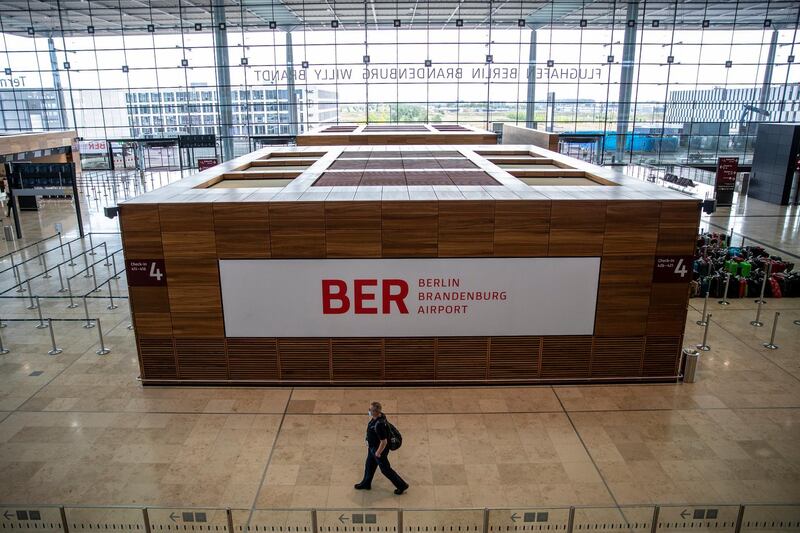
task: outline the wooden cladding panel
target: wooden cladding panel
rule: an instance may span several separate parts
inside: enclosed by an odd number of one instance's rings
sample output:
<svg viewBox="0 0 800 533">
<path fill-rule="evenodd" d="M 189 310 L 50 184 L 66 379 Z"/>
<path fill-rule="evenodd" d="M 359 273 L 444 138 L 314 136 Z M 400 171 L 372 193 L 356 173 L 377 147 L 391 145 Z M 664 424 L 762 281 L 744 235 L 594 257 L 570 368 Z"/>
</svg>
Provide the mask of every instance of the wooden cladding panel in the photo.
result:
<svg viewBox="0 0 800 533">
<path fill-rule="evenodd" d="M 383 377 L 383 353 L 382 338 L 331 338 L 331 347 L 333 381 L 381 381 Z"/>
<path fill-rule="evenodd" d="M 325 215 L 323 202 L 274 202 L 269 206 L 270 233 L 272 257 L 279 258 L 324 258 L 326 253 L 325 234 Z"/>
<path fill-rule="evenodd" d="M 168 292 L 166 287 L 129 287 L 129 298 L 131 307 L 134 312 L 149 313 L 169 313 L 170 311 Z"/>
<path fill-rule="evenodd" d="M 280 376 L 278 367 L 277 340 L 273 338 L 227 338 L 227 349 L 229 365 L 230 379 L 235 380 L 278 380 Z"/>
<path fill-rule="evenodd" d="M 362 257 L 381 258 L 381 206 L 379 202 L 335 202 L 325 202 L 326 245 L 327 257 L 335 258 Z"/>
<path fill-rule="evenodd" d="M 494 201 L 443 201 L 439 203 L 438 246 L 438 257 L 468 257 L 491 256 L 493 252 L 494 230 Z"/>
<path fill-rule="evenodd" d="M 626 377 L 632 377 L 641 375 L 642 362 L 645 339 L 641 337 L 595 337 L 593 343 L 593 349 L 591 365 L 591 377 L 605 377 L 609 378 Z"/>
<path fill-rule="evenodd" d="M 653 282 L 651 286 L 651 305 L 670 306 L 674 307 L 687 308 L 689 301 L 689 288 L 686 284 L 666 283 L 661 283 Z M 691 269 L 690 265 L 686 267 Z"/>
<path fill-rule="evenodd" d="M 601 336 L 642 336 L 646 334 L 647 317 L 650 304 L 650 294 L 654 256 L 604 256 L 602 260 L 596 312 L 595 334 Z"/>
<path fill-rule="evenodd" d="M 550 213 L 551 201 L 497 201 L 495 205 L 495 217 L 493 255 L 497 256 L 528 257 L 547 256 L 550 231 Z"/>
<path fill-rule="evenodd" d="M 221 294 L 219 286 L 214 286 L 198 285 L 193 287 L 175 286 L 169 286 L 169 293 L 170 309 L 176 313 L 193 313 L 216 314 L 222 315 L 222 307 Z"/>
<path fill-rule="evenodd" d="M 687 309 L 683 307 L 665 306 L 651 305 L 647 319 L 647 326 L 646 331 L 648 335 L 679 335 L 684 333 Z"/>
<path fill-rule="evenodd" d="M 436 366 L 436 381 L 453 381 L 486 380 L 488 345 L 488 337 L 439 337 L 437 341 Z"/>
<path fill-rule="evenodd" d="M 385 376 L 386 381 L 435 381 L 435 363 L 436 341 L 433 337 L 410 337 L 408 338 L 384 338 Z"/>
<path fill-rule="evenodd" d="M 657 255 L 693 255 L 696 237 L 699 225 L 701 204 L 697 199 L 689 201 L 662 201 L 661 206 L 658 234 Z"/>
<path fill-rule="evenodd" d="M 163 232 L 162 237 L 164 257 L 168 259 L 217 259 L 216 251 L 215 236 L 214 231 L 181 231 L 179 232 Z"/>
<path fill-rule="evenodd" d="M 200 285 L 207 285 L 219 286 L 219 264 L 216 258 L 174 259 L 170 258 L 165 261 L 165 268 L 167 276 L 167 282 L 170 287 L 194 287 Z"/>
<path fill-rule="evenodd" d="M 553 336 L 543 338 L 541 362 L 541 378 L 554 379 L 565 379 L 586 378 L 590 377 L 590 365 L 592 350 L 592 336 Z"/>
<path fill-rule="evenodd" d="M 271 252 L 269 221 L 267 203 L 255 203 L 242 202 L 238 203 L 213 203 L 213 209 L 217 254 L 219 258 L 270 258 Z"/>
<path fill-rule="evenodd" d="M 123 234 L 122 241 L 126 259 L 160 259 L 164 258 L 161 233 L 157 232 L 135 231 L 129 231 Z"/>
<path fill-rule="evenodd" d="M 281 379 L 287 381 L 330 381 L 330 341 L 326 338 L 278 338 L 278 347 L 279 365 L 281 373 Z"/>
<path fill-rule="evenodd" d="M 142 378 L 151 380 L 164 379 L 177 379 L 178 377 L 173 342 L 171 338 L 167 339 L 157 338 L 140 338 L 138 343 L 139 349 L 140 369 L 142 373 Z"/>
<path fill-rule="evenodd" d="M 214 232 L 214 220 L 212 207 L 212 203 L 163 203 L 159 205 L 159 219 L 162 232 L 180 232 L 184 230 Z"/>
<path fill-rule="evenodd" d="M 434 201 L 415 201 L 413 202 L 382 202 L 382 257 L 436 257 L 438 253 L 439 204 Z"/>
<path fill-rule="evenodd" d="M 599 381 L 641 377 L 646 379 L 674 376 L 678 368 L 682 336 L 658 336 L 642 337 L 601 337 L 581 336 L 546 337 L 342 338 L 169 338 L 139 337 L 140 364 L 146 380 L 173 379 L 204 381 L 225 381 L 229 380 L 274 382 L 281 381 L 320 382 L 418 382 L 432 384 L 439 382 L 535 382 L 539 380 L 560 380 L 586 379 Z"/>
<path fill-rule="evenodd" d="M 655 255 L 658 232 L 660 203 L 651 201 L 608 201 L 607 206 L 605 232 L 603 243 L 603 255 Z"/>
<path fill-rule="evenodd" d="M 179 375 L 180 379 L 203 380 L 224 380 L 228 378 L 227 363 L 225 344 L 225 339 L 217 339 L 201 338 L 197 339 L 187 338 L 175 338 L 175 351 L 177 358 Z"/>
<path fill-rule="evenodd" d="M 223 317 L 221 313 L 177 312 L 173 310 L 171 316 L 173 333 L 176 338 L 184 337 L 207 338 L 225 337 Z"/>
<path fill-rule="evenodd" d="M 652 283 L 646 331 L 648 335 L 681 335 L 684 330 L 689 297 L 689 290 L 684 284 L 662 283 Z"/>
<path fill-rule="evenodd" d="M 673 376 L 677 375 L 678 369 L 678 365 L 680 360 L 682 335 L 677 335 L 673 336 L 647 336 L 644 352 L 642 375 L 644 378 L 650 377 Z"/>
<path fill-rule="evenodd" d="M 170 312 L 134 312 L 133 320 L 136 333 L 138 336 L 149 337 L 173 337 L 172 320 Z"/>
<path fill-rule="evenodd" d="M 159 210 L 157 205 L 141 204 L 124 204 L 120 206 L 120 225 L 121 231 L 125 234 L 129 232 L 137 232 L 160 233 L 161 229 L 159 215 Z"/>
<path fill-rule="evenodd" d="M 548 256 L 597 256 L 602 255 L 606 213 L 606 201 L 553 201 L 551 207 L 550 230 L 548 250 Z"/>
<path fill-rule="evenodd" d="M 538 378 L 542 339 L 541 337 L 491 337 L 489 355 L 489 379 L 527 380 Z"/>
</svg>

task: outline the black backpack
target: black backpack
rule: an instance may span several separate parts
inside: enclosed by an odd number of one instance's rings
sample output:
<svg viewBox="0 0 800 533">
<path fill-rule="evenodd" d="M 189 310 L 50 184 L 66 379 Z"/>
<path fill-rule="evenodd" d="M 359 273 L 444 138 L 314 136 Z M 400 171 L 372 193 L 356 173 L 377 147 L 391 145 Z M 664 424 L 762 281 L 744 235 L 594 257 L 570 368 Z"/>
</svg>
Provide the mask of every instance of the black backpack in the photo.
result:
<svg viewBox="0 0 800 533">
<path fill-rule="evenodd" d="M 387 427 L 389 436 L 388 441 L 388 446 L 389 450 L 394 451 L 398 449 L 402 446 L 402 437 L 400 433 L 395 426 L 388 421 L 389 420 L 383 419 Z"/>
</svg>

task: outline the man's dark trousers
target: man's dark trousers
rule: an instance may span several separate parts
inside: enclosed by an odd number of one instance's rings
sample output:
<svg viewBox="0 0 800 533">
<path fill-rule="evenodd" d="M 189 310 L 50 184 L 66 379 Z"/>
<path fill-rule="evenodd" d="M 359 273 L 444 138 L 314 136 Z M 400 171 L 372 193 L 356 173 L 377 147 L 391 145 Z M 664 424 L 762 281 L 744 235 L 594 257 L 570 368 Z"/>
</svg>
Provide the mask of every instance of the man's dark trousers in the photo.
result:
<svg viewBox="0 0 800 533">
<path fill-rule="evenodd" d="M 393 484 L 397 489 L 405 488 L 408 484 L 392 469 L 388 459 L 389 449 L 384 449 L 380 458 L 375 457 L 376 449 L 368 449 L 368 454 L 366 460 L 364 477 L 361 483 L 367 487 L 370 487 L 376 470 L 379 467 L 381 471 Z"/>
</svg>

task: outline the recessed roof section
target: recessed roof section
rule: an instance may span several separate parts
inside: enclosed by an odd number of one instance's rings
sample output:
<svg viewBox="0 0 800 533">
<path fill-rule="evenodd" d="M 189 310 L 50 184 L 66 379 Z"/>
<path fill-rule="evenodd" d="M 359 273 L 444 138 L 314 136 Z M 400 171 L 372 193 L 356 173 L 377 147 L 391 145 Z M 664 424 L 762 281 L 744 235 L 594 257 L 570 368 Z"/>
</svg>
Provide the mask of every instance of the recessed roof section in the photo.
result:
<svg viewBox="0 0 800 533">
<path fill-rule="evenodd" d="M 148 33 L 148 25 L 157 33 L 194 32 L 197 24 L 206 32 L 214 25 L 210 5 L 223 6 L 225 13 L 226 27 L 249 31 L 330 30 L 334 24 L 341 30 L 396 29 L 395 20 L 401 21 L 398 29 L 458 29 L 515 28 L 534 29 L 546 27 L 577 29 L 584 23 L 587 29 L 625 28 L 627 21 L 627 3 L 596 0 L 533 0 L 494 2 L 482 0 L 419 1 L 347 0 L 330 1 L 322 0 L 216 0 L 209 2 L 182 0 L 123 0 L 119 3 L 110 1 L 60 0 L 61 14 L 55 12 L 55 2 L 48 0 L 4 0 L 0 5 L 4 32 L 29 35 L 28 28 L 33 28 L 36 35 L 59 34 L 63 31 L 68 36 L 86 35 L 90 25 L 97 34 L 120 34 L 123 27 L 126 34 Z M 640 10 L 640 25 L 650 29 L 652 21 L 659 20 L 658 28 L 701 29 L 703 20 L 708 20 L 710 29 L 760 29 L 768 19 L 773 29 L 794 28 L 798 6 L 795 0 L 684 0 L 680 2 L 649 2 L 646 15 Z"/>
</svg>

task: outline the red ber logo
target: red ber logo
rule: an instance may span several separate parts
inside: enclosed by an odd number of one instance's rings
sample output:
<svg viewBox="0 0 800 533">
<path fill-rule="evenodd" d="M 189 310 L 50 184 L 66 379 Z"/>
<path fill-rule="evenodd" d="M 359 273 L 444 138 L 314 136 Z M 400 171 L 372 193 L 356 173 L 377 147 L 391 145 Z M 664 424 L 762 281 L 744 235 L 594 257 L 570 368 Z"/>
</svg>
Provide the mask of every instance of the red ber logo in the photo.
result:
<svg viewBox="0 0 800 533">
<path fill-rule="evenodd" d="M 349 292 L 348 284 L 345 280 L 337 279 L 322 279 L 322 306 L 323 314 L 345 314 L 351 311 L 355 314 L 378 314 L 380 309 L 381 314 L 391 314 L 393 306 L 401 314 L 409 314 L 405 301 L 409 291 L 409 285 L 405 280 L 397 279 L 357 279 L 353 281 L 352 293 Z M 380 292 L 377 290 L 380 284 Z M 378 300 L 380 294 L 380 306 Z"/>
<path fill-rule="evenodd" d="M 130 259 L 126 261 L 126 272 L 129 286 L 163 286 L 167 284 L 166 279 L 166 271 L 163 259 L 152 259 L 140 260 Z"/>
</svg>

